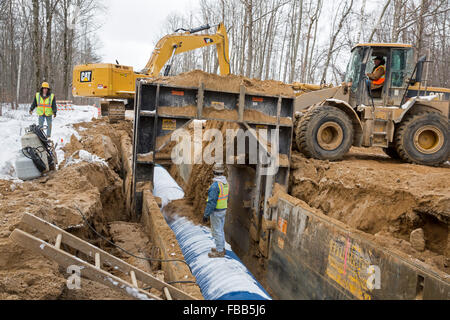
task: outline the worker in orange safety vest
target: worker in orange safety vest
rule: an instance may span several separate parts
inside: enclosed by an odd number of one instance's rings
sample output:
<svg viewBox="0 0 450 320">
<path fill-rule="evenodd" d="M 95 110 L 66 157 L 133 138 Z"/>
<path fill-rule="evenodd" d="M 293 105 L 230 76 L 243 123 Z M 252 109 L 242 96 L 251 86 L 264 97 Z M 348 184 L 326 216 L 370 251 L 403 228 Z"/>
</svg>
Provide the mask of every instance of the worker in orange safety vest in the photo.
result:
<svg viewBox="0 0 450 320">
<path fill-rule="evenodd" d="M 31 116 L 35 108 L 39 117 L 39 126 L 42 128 L 44 124 L 45 120 L 47 124 L 47 137 L 50 138 L 52 129 L 52 116 L 56 118 L 57 109 L 56 100 L 54 94 L 51 93 L 51 88 L 47 82 L 43 82 L 40 91 L 36 94 L 30 109 L 29 112 Z"/>
<path fill-rule="evenodd" d="M 382 56 L 378 56 L 373 59 L 375 66 L 373 69 L 372 73 L 368 73 L 367 76 L 369 78 L 371 86 L 371 90 L 376 90 L 382 88 L 384 84 L 385 80 L 386 69 L 385 62 L 384 58 Z"/>
</svg>

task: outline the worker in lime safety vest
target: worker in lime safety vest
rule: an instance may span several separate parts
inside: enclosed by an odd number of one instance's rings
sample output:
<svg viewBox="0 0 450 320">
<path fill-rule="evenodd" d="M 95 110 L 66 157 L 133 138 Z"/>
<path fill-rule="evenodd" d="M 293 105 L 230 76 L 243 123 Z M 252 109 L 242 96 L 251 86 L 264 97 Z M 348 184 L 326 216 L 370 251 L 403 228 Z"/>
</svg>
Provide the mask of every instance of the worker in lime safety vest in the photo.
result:
<svg viewBox="0 0 450 320">
<path fill-rule="evenodd" d="M 225 242 L 224 227 L 227 208 L 229 189 L 228 183 L 226 178 L 224 175 L 224 168 L 223 164 L 215 164 L 213 168 L 214 177 L 213 182 L 208 191 L 207 203 L 204 214 L 203 221 L 205 224 L 210 218 L 211 222 L 211 231 L 215 242 L 216 248 L 212 248 L 208 255 L 211 258 L 219 258 L 225 256 Z"/>
<path fill-rule="evenodd" d="M 52 116 L 56 117 L 57 109 L 56 100 L 54 94 L 51 93 L 51 88 L 47 82 L 43 82 L 40 91 L 36 94 L 33 102 L 29 111 L 30 115 L 31 115 L 34 109 L 37 109 L 37 113 L 39 117 L 39 126 L 42 128 L 44 124 L 45 120 L 47 124 L 47 137 L 50 138 L 52 129 Z"/>
</svg>

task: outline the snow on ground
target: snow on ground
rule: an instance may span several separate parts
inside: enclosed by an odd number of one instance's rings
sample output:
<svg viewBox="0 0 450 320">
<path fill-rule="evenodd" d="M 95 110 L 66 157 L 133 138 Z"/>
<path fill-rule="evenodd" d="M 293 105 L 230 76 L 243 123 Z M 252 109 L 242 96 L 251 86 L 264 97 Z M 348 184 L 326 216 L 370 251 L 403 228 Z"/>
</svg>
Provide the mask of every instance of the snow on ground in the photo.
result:
<svg viewBox="0 0 450 320">
<path fill-rule="evenodd" d="M 22 104 L 18 110 L 13 110 L 8 106 L 3 105 L 3 114 L 0 118 L 0 132 L 2 133 L 3 141 L 0 153 L 0 179 L 9 180 L 13 180 L 17 179 L 14 166 L 16 157 L 21 149 L 21 138 L 25 133 L 25 129 L 31 125 L 38 123 L 38 117 L 35 110 L 32 116 L 28 112 L 30 106 L 26 104 Z M 98 116 L 98 111 L 96 107 L 90 106 L 74 106 L 74 111 L 58 111 L 56 118 L 53 118 L 52 139 L 57 146 L 56 150 L 59 164 L 64 160 L 64 153 L 61 149 L 65 144 L 69 142 L 72 135 L 74 135 L 78 138 L 80 137 L 71 124 L 89 121 Z"/>
<path fill-rule="evenodd" d="M 77 150 L 73 155 L 69 156 L 64 167 L 67 167 L 84 161 L 85 162 L 100 164 L 106 166 L 108 166 L 105 160 L 101 158 L 96 155 L 92 154 L 85 150 Z M 76 155 L 80 156 L 77 160 L 72 157 Z"/>
</svg>

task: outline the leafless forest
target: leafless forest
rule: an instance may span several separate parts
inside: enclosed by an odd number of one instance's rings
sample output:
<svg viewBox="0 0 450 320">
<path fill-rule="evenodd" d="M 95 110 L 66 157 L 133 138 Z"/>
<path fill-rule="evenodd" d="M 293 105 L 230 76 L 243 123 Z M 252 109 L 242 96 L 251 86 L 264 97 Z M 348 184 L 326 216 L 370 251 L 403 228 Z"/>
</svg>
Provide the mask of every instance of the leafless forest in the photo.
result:
<svg viewBox="0 0 450 320">
<path fill-rule="evenodd" d="M 3 76 L 0 79 L 0 101 L 10 103 L 14 105 L 18 103 L 30 103 L 30 98 L 37 89 L 42 81 L 52 82 L 53 90 L 61 100 L 70 98 L 71 94 L 72 68 L 74 64 L 100 61 L 100 57 L 95 54 L 97 39 L 95 32 L 99 27 L 93 18 L 97 15 L 104 14 L 104 7 L 99 1 L 93 0 L 0 0 L 0 71 Z M 76 6 L 81 10 L 74 10 Z"/>
<path fill-rule="evenodd" d="M 181 27 L 194 27 L 208 23 L 212 25 L 224 20 L 230 39 L 230 59 L 233 73 L 261 79 L 275 79 L 290 83 L 294 81 L 313 83 L 326 82 L 336 84 L 341 82 L 351 48 L 359 42 L 399 42 L 413 44 L 418 50 L 418 55 L 430 53 L 429 60 L 433 61 L 429 85 L 449 87 L 450 61 L 449 32 L 449 0 L 260 0 L 200 0 L 200 8 L 181 15 L 169 15 L 160 31 L 161 36 Z M 71 99 L 72 66 L 79 63 L 92 63 L 102 61 L 97 52 L 99 44 L 96 32 L 99 27 L 96 17 L 108 15 L 107 1 L 93 0 L 0 0 L 0 101 L 14 104 L 28 102 L 32 94 L 43 80 L 51 82 L 59 99 Z M 178 73 L 195 69 L 216 73 L 218 69 L 215 49 L 211 47 L 206 50 L 198 50 L 177 56 L 173 64 L 172 73 Z M 75 5 L 80 8 L 80 12 L 74 12 Z"/>
</svg>

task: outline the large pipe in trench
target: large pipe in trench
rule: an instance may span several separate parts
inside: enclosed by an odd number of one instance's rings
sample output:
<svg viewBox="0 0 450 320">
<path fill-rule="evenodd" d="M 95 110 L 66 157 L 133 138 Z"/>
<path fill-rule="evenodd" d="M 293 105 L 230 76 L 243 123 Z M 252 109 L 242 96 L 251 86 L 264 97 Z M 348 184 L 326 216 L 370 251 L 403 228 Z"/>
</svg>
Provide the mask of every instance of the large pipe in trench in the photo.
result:
<svg viewBox="0 0 450 320">
<path fill-rule="evenodd" d="M 209 258 L 208 253 L 215 244 L 209 228 L 196 225 L 184 217 L 176 216 L 167 221 L 175 234 L 186 261 L 190 267 L 194 275 L 203 295 L 206 300 L 267 300 L 271 299 L 269 295 L 248 270 L 232 250 L 230 245 L 227 242 L 225 246 L 226 252 L 225 258 Z M 155 166 L 154 177 L 154 187 L 153 194 L 162 199 L 163 208 L 171 201 L 184 198 L 184 193 L 182 189 L 164 168 L 160 166 Z"/>
</svg>

